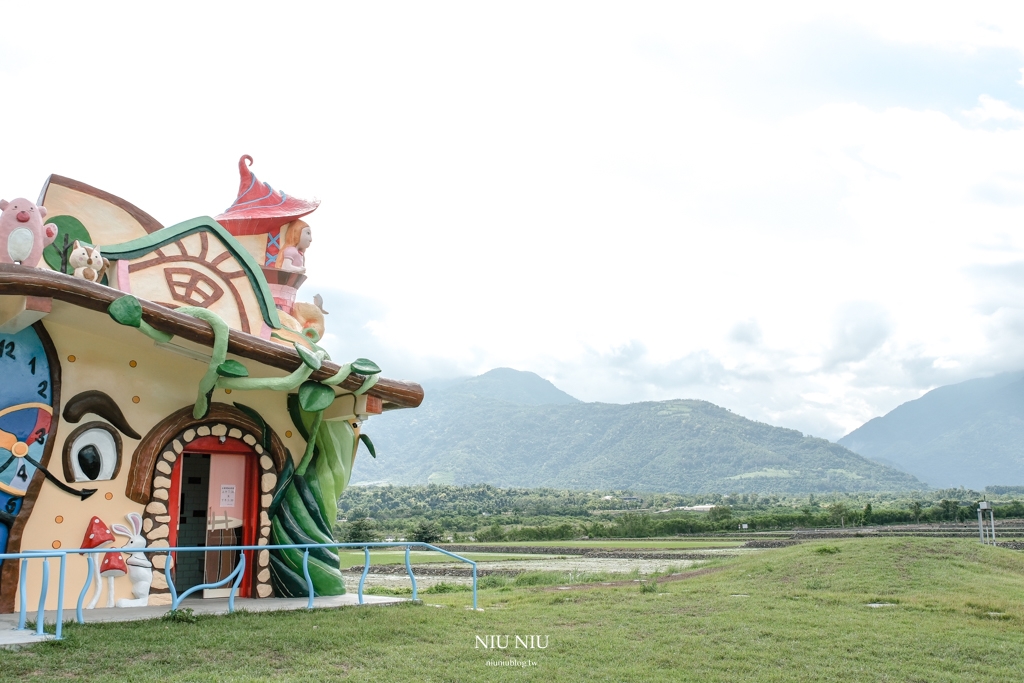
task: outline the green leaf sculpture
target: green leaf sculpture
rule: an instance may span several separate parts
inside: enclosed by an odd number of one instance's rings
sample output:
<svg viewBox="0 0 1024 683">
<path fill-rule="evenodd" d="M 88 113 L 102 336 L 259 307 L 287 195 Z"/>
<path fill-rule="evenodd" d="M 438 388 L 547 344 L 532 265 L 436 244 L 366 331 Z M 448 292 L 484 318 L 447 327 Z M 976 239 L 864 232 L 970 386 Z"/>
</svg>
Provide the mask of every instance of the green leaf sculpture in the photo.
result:
<svg viewBox="0 0 1024 683">
<path fill-rule="evenodd" d="M 312 413 L 323 411 L 332 404 L 335 398 L 334 389 L 315 381 L 306 381 L 298 389 L 299 404 L 304 411 Z"/>
<path fill-rule="evenodd" d="M 235 360 L 229 359 L 219 365 L 217 369 L 217 375 L 224 377 L 241 378 L 248 377 L 249 375 L 247 368 L 241 363 Z"/>
<path fill-rule="evenodd" d="M 271 434 L 266 422 L 260 413 L 254 409 L 241 403 L 235 402 L 234 406 L 254 420 L 261 429 L 261 440 L 263 449 L 269 449 L 271 445 Z"/>
<path fill-rule="evenodd" d="M 60 215 L 44 219 L 47 224 L 57 225 L 58 231 L 54 241 L 43 249 L 43 257 L 46 263 L 55 271 L 60 271 L 62 260 L 61 251 L 64 245 L 64 237 L 67 236 L 69 248 L 77 240 L 91 245 L 93 241 L 88 231 L 81 221 L 75 217 L 67 215 Z M 69 274 L 73 274 L 73 267 Z"/>
<path fill-rule="evenodd" d="M 141 328 L 142 318 L 142 307 L 139 301 L 133 295 L 125 295 L 112 302 L 108 307 L 107 311 L 111 318 L 120 324 L 137 328 Z"/>
<path fill-rule="evenodd" d="M 370 360 L 365 358 L 359 358 L 351 363 L 351 367 L 352 371 L 361 375 L 368 376 L 378 374 L 382 371 L 377 364 Z"/>
<path fill-rule="evenodd" d="M 364 433 L 360 433 L 359 438 L 365 445 L 372 458 L 376 458 L 375 448 L 369 436 Z"/>
<path fill-rule="evenodd" d="M 296 343 L 294 346 L 297 352 L 305 365 L 315 371 L 321 367 L 321 362 L 319 358 L 302 346 Z"/>
</svg>

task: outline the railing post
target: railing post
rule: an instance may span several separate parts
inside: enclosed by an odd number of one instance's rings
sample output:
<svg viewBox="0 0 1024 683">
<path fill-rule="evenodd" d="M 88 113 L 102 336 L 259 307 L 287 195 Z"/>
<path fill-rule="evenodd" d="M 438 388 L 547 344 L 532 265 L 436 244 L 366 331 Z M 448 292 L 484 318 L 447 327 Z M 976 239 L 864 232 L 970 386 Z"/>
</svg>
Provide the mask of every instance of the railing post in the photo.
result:
<svg viewBox="0 0 1024 683">
<path fill-rule="evenodd" d="M 477 609 L 477 589 L 478 583 L 477 570 L 477 566 L 475 561 L 472 566 L 473 578 L 473 610 L 476 611 Z"/>
<path fill-rule="evenodd" d="M 28 557 L 20 558 L 21 567 L 19 585 L 19 602 L 20 602 L 18 630 L 25 630 L 27 613 L 26 594 L 26 582 L 28 562 Z"/>
<path fill-rule="evenodd" d="M 55 632 L 55 639 L 59 641 L 62 637 L 62 627 L 64 607 L 64 603 L 66 564 L 67 553 L 63 551 L 60 557 L 59 582 L 58 595 L 57 612 Z"/>
<path fill-rule="evenodd" d="M 82 555 L 85 559 L 88 565 L 87 578 L 77 602 L 76 611 L 76 619 L 79 624 L 84 624 L 83 606 L 84 600 L 93 580 L 96 564 L 93 559 L 95 555 Z"/>
<path fill-rule="evenodd" d="M 412 589 L 412 600 L 417 600 L 417 584 L 412 569 L 410 559 L 410 554 L 411 546 L 407 545 L 405 549 L 405 563 L 408 575 L 411 581 Z"/>
<path fill-rule="evenodd" d="M 233 613 L 234 609 L 234 603 L 235 595 L 244 575 L 246 562 L 244 549 L 240 553 L 240 557 L 238 571 L 238 575 L 230 590 L 228 603 L 229 609 L 229 613 Z"/>
<path fill-rule="evenodd" d="M 49 565 L 48 558 L 43 556 L 43 572 L 42 583 L 39 601 L 36 629 L 36 635 L 43 635 L 45 601 L 48 589 L 49 573 Z"/>
<path fill-rule="evenodd" d="M 314 587 L 310 575 L 308 566 L 309 554 L 309 550 L 308 546 L 305 550 L 303 560 L 303 571 L 305 580 L 306 580 L 308 592 L 308 600 L 307 609 L 313 609 L 314 603 Z"/>
<path fill-rule="evenodd" d="M 171 576 L 172 552 L 168 549 L 166 552 L 165 573 L 166 581 L 172 598 L 171 609 L 175 611 L 179 602 L 177 591 Z"/>
<path fill-rule="evenodd" d="M 364 566 L 358 587 L 358 604 L 364 604 L 363 592 L 365 580 L 367 576 L 370 564 L 369 547 L 364 545 Z"/>
</svg>

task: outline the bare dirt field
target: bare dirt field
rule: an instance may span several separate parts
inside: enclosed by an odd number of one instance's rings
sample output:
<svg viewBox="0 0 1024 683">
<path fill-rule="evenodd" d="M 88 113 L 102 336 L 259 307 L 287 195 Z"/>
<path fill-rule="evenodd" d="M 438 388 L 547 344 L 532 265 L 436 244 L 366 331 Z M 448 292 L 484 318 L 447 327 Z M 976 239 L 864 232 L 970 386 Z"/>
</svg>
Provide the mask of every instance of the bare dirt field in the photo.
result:
<svg viewBox="0 0 1024 683">
<path fill-rule="evenodd" d="M 496 573 L 511 576 L 527 572 L 562 572 L 573 577 L 598 574 L 624 574 L 637 573 L 641 576 L 670 570 L 679 571 L 696 568 L 712 559 L 765 551 L 753 549 L 729 549 L 725 550 L 708 550 L 696 556 L 690 553 L 683 557 L 668 553 L 649 553 L 647 557 L 628 552 L 616 557 L 568 556 L 531 557 L 517 560 L 478 561 L 478 577 Z M 424 589 L 441 582 L 468 585 L 472 583 L 471 571 L 467 564 L 455 562 L 413 566 L 418 588 Z M 391 588 L 412 587 L 403 565 L 380 565 L 372 567 L 365 584 L 367 588 L 377 586 Z M 352 567 L 344 573 L 348 590 L 354 591 L 358 585 L 362 567 Z"/>
</svg>

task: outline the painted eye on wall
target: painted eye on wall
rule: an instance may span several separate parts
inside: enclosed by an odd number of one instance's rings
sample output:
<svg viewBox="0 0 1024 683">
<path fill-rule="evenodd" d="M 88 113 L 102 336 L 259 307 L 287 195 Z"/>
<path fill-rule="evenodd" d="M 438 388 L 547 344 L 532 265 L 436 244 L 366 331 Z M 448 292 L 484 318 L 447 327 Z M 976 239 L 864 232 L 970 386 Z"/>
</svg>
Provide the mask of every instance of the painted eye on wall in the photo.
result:
<svg viewBox="0 0 1024 683">
<path fill-rule="evenodd" d="M 65 441 L 63 462 L 65 478 L 68 482 L 81 482 L 110 480 L 116 478 L 120 468 L 122 447 L 120 435 L 115 428 L 104 422 L 89 422 L 75 429 Z"/>
</svg>

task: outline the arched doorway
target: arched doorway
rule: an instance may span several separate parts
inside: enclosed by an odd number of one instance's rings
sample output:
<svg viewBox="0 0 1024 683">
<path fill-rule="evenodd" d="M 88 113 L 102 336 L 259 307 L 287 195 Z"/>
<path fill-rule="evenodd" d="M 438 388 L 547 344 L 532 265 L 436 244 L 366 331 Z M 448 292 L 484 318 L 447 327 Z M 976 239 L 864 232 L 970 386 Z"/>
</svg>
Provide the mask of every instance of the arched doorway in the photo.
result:
<svg viewBox="0 0 1024 683">
<path fill-rule="evenodd" d="M 258 455 L 250 445 L 237 438 L 210 435 L 198 437 L 187 444 L 173 465 L 168 508 L 170 519 L 168 541 L 170 546 L 185 547 L 207 547 L 245 545 L 255 545 L 258 537 Z M 232 551 L 212 551 L 204 553 L 176 553 L 173 575 L 177 591 L 182 592 L 196 585 L 217 583 L 226 578 L 234 571 L 239 561 L 239 553 Z M 253 551 L 245 551 L 247 569 L 238 590 L 239 597 L 251 597 L 254 560 Z M 231 586 L 205 590 L 201 597 L 227 597 Z"/>
<path fill-rule="evenodd" d="M 288 455 L 281 441 L 271 428 L 239 409 L 222 403 L 214 403 L 206 417 L 197 420 L 191 416 L 192 407 L 188 406 L 170 415 L 153 428 L 141 441 L 134 455 L 126 493 L 131 499 L 144 504 L 143 531 L 151 548 L 168 547 L 181 542 L 182 516 L 186 511 L 181 505 L 182 487 L 188 485 L 188 477 L 203 476 L 186 472 L 186 461 L 196 460 L 203 472 L 202 455 L 209 455 L 209 468 L 215 456 L 222 458 L 226 465 L 232 455 L 242 459 L 244 473 L 233 482 L 223 481 L 224 485 L 235 485 L 234 497 L 243 504 L 233 515 L 231 509 L 220 505 L 220 483 L 216 483 L 214 499 L 219 514 L 241 521 L 238 534 L 246 545 L 267 545 L 270 537 L 270 518 L 268 512 L 280 472 Z M 273 596 L 269 566 L 269 550 L 247 552 L 246 575 L 240 587 L 244 595 L 263 598 Z M 151 556 L 154 572 L 151 594 L 169 593 L 164 573 L 166 555 L 156 554 Z M 194 507 L 188 509 L 187 528 L 192 519 L 207 521 L 201 517 L 191 517 Z M 206 480 L 207 502 L 211 491 Z M 177 571 L 172 565 L 172 579 Z M 181 586 L 176 579 L 175 584 L 180 592 Z M 204 553 L 187 553 L 201 557 Z M 243 481 L 240 491 L 238 481 Z"/>
</svg>

